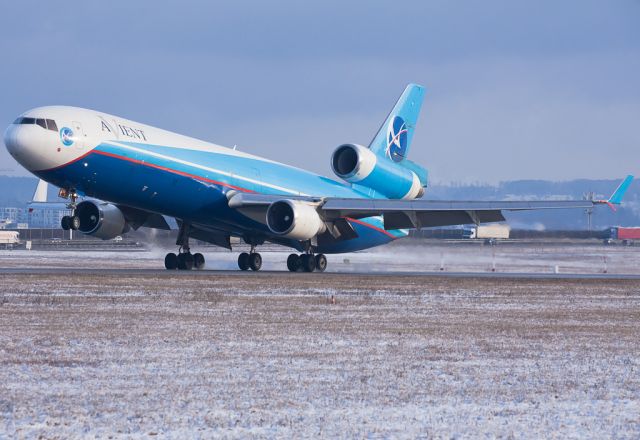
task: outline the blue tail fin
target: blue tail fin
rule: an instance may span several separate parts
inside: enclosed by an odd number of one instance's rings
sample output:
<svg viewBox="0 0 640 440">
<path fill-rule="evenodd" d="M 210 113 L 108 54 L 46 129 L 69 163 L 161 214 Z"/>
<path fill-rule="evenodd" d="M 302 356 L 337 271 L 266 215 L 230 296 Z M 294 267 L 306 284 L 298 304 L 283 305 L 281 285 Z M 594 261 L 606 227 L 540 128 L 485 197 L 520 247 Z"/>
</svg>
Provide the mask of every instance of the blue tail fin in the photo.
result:
<svg viewBox="0 0 640 440">
<path fill-rule="evenodd" d="M 372 152 L 380 156 L 384 156 L 396 162 L 401 162 L 407 157 L 417 121 L 424 97 L 425 91 L 424 87 L 414 84 L 409 84 L 404 91 L 369 146 Z"/>
</svg>

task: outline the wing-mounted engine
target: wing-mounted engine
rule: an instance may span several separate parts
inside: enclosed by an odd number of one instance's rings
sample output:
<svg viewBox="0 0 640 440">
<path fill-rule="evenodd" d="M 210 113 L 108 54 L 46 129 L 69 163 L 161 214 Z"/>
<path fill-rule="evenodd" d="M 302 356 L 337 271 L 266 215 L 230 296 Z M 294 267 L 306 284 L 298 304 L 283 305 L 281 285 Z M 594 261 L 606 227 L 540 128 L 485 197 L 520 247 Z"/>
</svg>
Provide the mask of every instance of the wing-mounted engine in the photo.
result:
<svg viewBox="0 0 640 440">
<path fill-rule="evenodd" d="M 94 236 L 105 240 L 112 239 L 126 232 L 130 229 L 123 213 L 118 207 L 110 203 L 89 200 L 79 203 L 76 208 L 75 214 L 80 220 L 79 231 L 85 234 Z"/>
<path fill-rule="evenodd" d="M 308 240 L 326 231 L 326 225 L 318 213 L 314 205 L 306 202 L 286 199 L 271 203 L 266 212 L 266 222 L 271 232 L 281 237 L 303 241 Z"/>
<path fill-rule="evenodd" d="M 331 161 L 332 168 L 335 174 L 345 181 L 370 188 L 390 199 L 414 199 L 420 197 L 425 193 L 423 188 L 426 184 L 426 170 L 414 163 L 406 160 L 407 164 L 395 162 L 385 157 L 374 154 L 370 149 L 356 144 L 343 144 L 334 151 Z"/>
</svg>

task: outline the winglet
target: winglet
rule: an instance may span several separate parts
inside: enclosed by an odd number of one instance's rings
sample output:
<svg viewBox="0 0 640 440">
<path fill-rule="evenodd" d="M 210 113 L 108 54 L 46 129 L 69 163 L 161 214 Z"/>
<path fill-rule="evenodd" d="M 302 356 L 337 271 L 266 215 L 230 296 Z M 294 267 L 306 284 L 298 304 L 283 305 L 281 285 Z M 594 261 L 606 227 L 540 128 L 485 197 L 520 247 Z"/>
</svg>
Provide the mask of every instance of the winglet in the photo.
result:
<svg viewBox="0 0 640 440">
<path fill-rule="evenodd" d="M 628 175 L 621 183 L 608 200 L 607 199 L 608 204 L 618 205 L 621 203 L 624 196 L 634 177 L 633 175 Z"/>
</svg>

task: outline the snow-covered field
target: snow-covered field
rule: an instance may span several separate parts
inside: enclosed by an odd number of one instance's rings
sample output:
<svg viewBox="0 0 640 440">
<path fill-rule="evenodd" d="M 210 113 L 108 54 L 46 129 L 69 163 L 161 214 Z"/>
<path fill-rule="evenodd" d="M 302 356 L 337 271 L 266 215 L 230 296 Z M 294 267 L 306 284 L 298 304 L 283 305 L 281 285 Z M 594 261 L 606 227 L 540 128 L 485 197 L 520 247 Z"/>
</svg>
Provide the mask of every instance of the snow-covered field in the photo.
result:
<svg viewBox="0 0 640 440">
<path fill-rule="evenodd" d="M 288 438 L 381 438 L 392 437 L 639 438 L 640 430 L 640 280 L 458 278 L 332 274 L 252 273 L 245 277 L 217 273 L 177 276 L 168 272 L 66 275 L 62 274 L 0 274 L 0 438 L 148 437 L 179 438 L 245 437 Z"/>
</svg>

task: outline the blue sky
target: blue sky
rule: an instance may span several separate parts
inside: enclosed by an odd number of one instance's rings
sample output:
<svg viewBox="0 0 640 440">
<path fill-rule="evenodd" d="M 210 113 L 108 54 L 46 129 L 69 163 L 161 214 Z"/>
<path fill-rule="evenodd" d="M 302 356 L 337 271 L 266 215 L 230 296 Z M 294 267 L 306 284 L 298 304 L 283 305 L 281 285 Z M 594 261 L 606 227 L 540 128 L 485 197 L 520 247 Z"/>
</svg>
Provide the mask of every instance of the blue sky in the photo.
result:
<svg viewBox="0 0 640 440">
<path fill-rule="evenodd" d="M 502 1 L 306 2 L 114 1 L 85 1 L 3 2 L 1 6 L 0 49 L 4 57 L 0 77 L 0 121 L 7 125 L 21 112 L 40 105 L 63 104 L 97 109 L 239 149 L 330 175 L 329 157 L 336 146 L 347 141 L 366 145 L 407 83 L 418 82 L 428 89 L 410 157 L 428 168 L 435 182 L 493 182 L 522 178 L 565 180 L 579 177 L 612 178 L 640 170 L 640 1 Z M 0 151 L 0 174 L 27 175 L 2 147 Z"/>
</svg>

